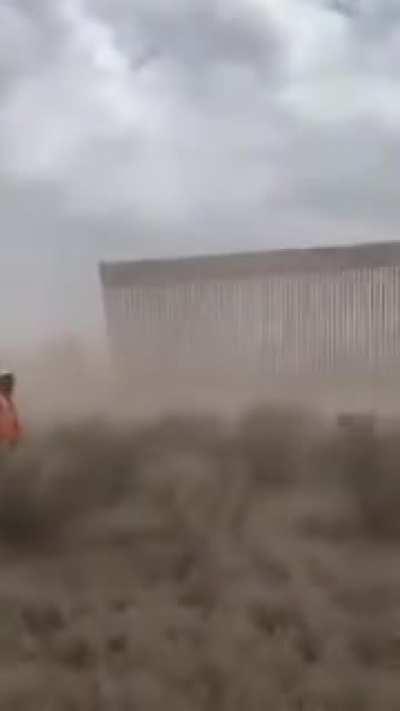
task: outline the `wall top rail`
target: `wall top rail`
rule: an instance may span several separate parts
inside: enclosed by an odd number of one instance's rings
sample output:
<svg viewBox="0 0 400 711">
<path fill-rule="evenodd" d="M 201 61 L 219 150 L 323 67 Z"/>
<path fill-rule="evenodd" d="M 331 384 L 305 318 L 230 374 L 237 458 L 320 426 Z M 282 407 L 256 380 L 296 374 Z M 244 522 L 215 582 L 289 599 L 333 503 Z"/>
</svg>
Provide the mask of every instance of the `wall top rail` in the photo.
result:
<svg viewBox="0 0 400 711">
<path fill-rule="evenodd" d="M 104 287 L 122 287 L 141 283 L 146 284 L 150 283 L 161 284 L 220 279 L 231 279 L 250 278 L 259 276 L 317 272 L 327 273 L 348 270 L 358 270 L 400 265 L 400 242 L 383 242 L 320 248 L 295 249 L 245 253 L 206 255 L 168 259 L 128 261 L 120 262 L 101 262 L 99 268 L 101 281 Z"/>
</svg>

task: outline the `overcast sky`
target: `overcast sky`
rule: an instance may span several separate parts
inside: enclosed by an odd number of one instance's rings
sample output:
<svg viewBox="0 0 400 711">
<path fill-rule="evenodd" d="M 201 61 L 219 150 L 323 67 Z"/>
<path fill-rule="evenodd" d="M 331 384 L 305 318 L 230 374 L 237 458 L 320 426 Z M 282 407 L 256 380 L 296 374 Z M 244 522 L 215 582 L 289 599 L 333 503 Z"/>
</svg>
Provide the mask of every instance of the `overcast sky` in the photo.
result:
<svg viewBox="0 0 400 711">
<path fill-rule="evenodd" d="M 400 219 L 400 0 L 0 0 L 0 323 L 3 348 L 74 330 L 99 335 L 103 323 L 96 263 L 103 258 L 134 258 L 398 238 Z"/>
</svg>

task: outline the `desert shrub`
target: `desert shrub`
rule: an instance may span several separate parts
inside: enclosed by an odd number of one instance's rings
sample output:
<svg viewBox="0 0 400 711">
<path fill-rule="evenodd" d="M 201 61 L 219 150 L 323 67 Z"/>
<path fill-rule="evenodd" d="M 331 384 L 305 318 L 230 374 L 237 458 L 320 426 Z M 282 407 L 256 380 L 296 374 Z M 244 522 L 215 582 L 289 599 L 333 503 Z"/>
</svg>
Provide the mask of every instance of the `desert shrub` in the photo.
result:
<svg viewBox="0 0 400 711">
<path fill-rule="evenodd" d="M 399 577 L 394 564 L 399 533 L 397 516 L 400 488 L 398 472 L 400 450 L 397 433 L 328 428 L 305 413 L 288 408 L 264 407 L 252 411 L 231 427 L 214 417 L 171 417 L 138 426 L 107 423 L 93 420 L 55 428 L 35 437 L 18 451 L 0 458 L 0 549 L 3 564 L 0 597 L 3 625 L 0 653 L 4 666 L 0 697 L 0 708 L 120 709 L 133 708 L 198 711 L 273 708 L 282 711 L 336 711 L 399 707 L 400 686 L 395 668 L 400 656 L 397 630 Z M 20 625 L 29 637 L 26 654 L 17 661 L 18 673 L 6 678 L 20 650 Z"/>
<path fill-rule="evenodd" d="M 253 410 L 243 417 L 238 428 L 237 439 L 237 447 L 246 461 L 251 477 L 256 481 L 270 484 L 281 485 L 289 484 L 295 481 L 309 469 L 310 463 L 309 459 L 311 448 L 310 428 L 312 421 L 308 413 L 282 406 L 264 406 Z"/>
<path fill-rule="evenodd" d="M 118 432 L 97 423 L 83 424 L 79 427 L 61 427 L 52 431 L 14 452 L 3 454 L 0 464 L 0 534 L 7 541 L 28 543 L 42 539 L 55 540 L 58 534 L 75 518 L 102 507 L 111 506 L 122 497 L 134 478 L 133 452 L 129 433 Z"/>
<path fill-rule="evenodd" d="M 358 518 L 364 535 L 374 538 L 398 538 L 400 534 L 400 519 L 399 515 L 400 495 L 400 453 L 399 434 L 396 432 L 375 434 L 351 431 L 343 435 L 346 455 L 343 461 L 341 476 L 342 484 L 347 487 L 355 508 L 355 514 Z"/>
</svg>

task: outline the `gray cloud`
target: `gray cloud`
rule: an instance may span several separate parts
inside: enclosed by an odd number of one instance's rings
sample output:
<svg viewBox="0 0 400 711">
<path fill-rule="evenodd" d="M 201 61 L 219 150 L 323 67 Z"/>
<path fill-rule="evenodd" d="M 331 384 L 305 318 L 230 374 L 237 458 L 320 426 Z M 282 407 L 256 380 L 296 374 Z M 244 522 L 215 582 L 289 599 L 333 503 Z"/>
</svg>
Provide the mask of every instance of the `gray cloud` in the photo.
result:
<svg viewBox="0 0 400 711">
<path fill-rule="evenodd" d="M 213 0 L 192 0 L 192 2 L 177 2 L 167 5 L 159 0 L 146 2 L 141 0 L 133 4 L 124 0 L 115 4 L 91 0 L 91 7 L 93 11 L 115 28 L 118 41 L 128 55 L 135 59 L 135 44 L 154 52 L 161 58 L 170 58 L 175 62 L 183 64 L 189 72 L 194 70 L 207 72 L 211 66 L 220 61 L 231 61 L 238 64 L 258 65 L 262 67 L 268 66 L 274 59 L 277 38 L 273 28 L 263 10 L 255 4 L 253 8 L 237 0 L 224 0 L 218 3 Z"/>
<path fill-rule="evenodd" d="M 0 324 L 11 333 L 15 318 L 23 331 L 35 332 L 34 323 L 42 323 L 42 332 L 62 322 L 84 329 L 98 321 L 95 267 L 99 256 L 137 256 L 271 247 L 396 236 L 400 218 L 398 204 L 400 129 L 400 4 L 393 0 L 169 0 L 0 0 L 0 206 L 2 213 L 1 257 L 8 277 L 0 281 L 0 297 L 12 303 L 12 317 L 1 316 Z M 30 267 L 33 275 L 28 306 L 22 295 Z M 90 282 L 91 305 L 82 310 L 87 278 Z"/>
</svg>

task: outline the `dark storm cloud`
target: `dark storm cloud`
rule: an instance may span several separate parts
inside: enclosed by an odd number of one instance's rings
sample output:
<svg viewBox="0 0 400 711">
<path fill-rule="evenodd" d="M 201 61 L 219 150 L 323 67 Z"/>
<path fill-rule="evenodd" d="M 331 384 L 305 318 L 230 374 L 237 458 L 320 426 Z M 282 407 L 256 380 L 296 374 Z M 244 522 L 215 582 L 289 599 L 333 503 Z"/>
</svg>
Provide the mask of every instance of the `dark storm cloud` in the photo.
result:
<svg viewBox="0 0 400 711">
<path fill-rule="evenodd" d="M 139 38 L 143 45 L 163 58 L 170 58 L 186 67 L 188 71 L 203 71 L 219 61 L 230 61 L 240 64 L 256 65 L 263 68 L 268 68 L 275 63 L 278 44 L 276 33 L 260 8 L 248 6 L 244 3 L 233 0 L 226 0 L 218 3 L 213 0 L 192 0 L 192 2 L 173 2 L 167 5 L 161 2 L 139 0 L 137 3 L 120 2 L 115 5 L 108 2 L 91 2 L 93 12 L 97 12 L 114 26 L 122 45 L 128 53 L 132 53 L 135 40 Z"/>
<path fill-rule="evenodd" d="M 345 16 L 352 19 L 358 16 L 360 12 L 360 4 L 359 0 L 322 0 L 322 5 L 326 7 L 329 10 L 336 12 Z"/>
<path fill-rule="evenodd" d="M 52 265 L 52 272 L 37 288 L 41 317 L 49 284 L 53 284 L 45 323 L 56 309 L 81 317 L 79 307 L 85 287 L 83 263 L 95 273 L 97 257 L 158 255 L 197 251 L 236 249 L 350 240 L 357 234 L 369 239 L 396 235 L 400 218 L 397 195 L 400 176 L 400 5 L 397 0 L 97 0 L 0 0 L 0 206 L 2 213 L 2 261 L 15 266 L 25 248 L 25 276 L 30 258 L 36 274 Z M 23 277 L 3 283 L 1 296 L 13 299 L 17 314 Z M 54 298 L 57 284 L 64 284 L 64 293 Z M 32 295 L 30 314 L 39 312 Z M 19 319 L 32 318 L 23 306 Z M 85 253 L 78 268 L 79 249 Z"/>
</svg>

